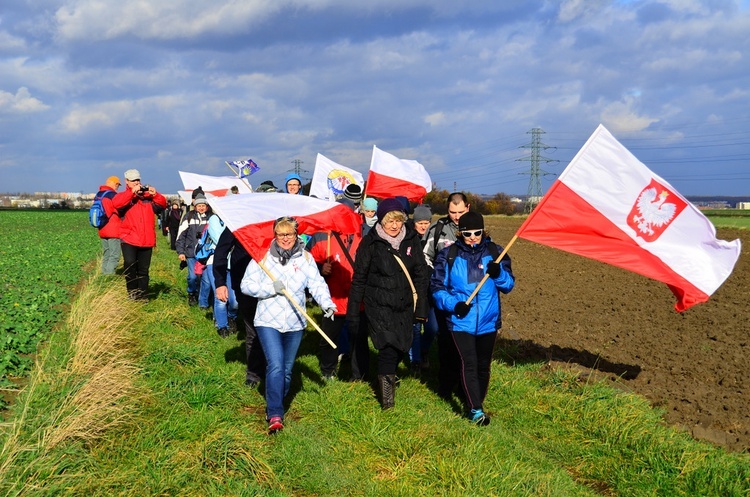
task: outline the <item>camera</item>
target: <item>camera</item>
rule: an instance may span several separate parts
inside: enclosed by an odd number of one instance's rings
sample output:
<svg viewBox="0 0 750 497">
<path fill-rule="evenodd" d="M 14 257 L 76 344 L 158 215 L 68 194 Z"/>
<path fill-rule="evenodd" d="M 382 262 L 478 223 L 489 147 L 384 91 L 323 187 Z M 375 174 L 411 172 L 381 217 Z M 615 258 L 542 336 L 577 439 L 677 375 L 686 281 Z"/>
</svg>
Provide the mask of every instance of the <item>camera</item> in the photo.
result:
<svg viewBox="0 0 750 497">
<path fill-rule="evenodd" d="M 139 193 L 142 194 L 148 191 L 150 187 L 148 186 L 150 185 L 140 185 L 139 189 Z"/>
</svg>

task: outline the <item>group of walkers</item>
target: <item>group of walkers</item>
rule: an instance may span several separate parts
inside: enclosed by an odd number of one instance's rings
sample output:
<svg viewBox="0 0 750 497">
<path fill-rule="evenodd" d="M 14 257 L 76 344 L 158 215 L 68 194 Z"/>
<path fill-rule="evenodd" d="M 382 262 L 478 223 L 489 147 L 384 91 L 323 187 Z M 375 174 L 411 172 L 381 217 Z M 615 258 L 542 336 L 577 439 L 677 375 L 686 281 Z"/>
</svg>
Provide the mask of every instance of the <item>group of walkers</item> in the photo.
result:
<svg viewBox="0 0 750 497">
<path fill-rule="evenodd" d="M 284 400 L 289 392 L 295 359 L 307 324 L 306 305 L 311 296 L 320 307 L 323 315 L 318 357 L 322 382 L 337 381 L 342 357 L 350 357 L 352 381 L 370 381 L 370 339 L 377 352 L 375 387 L 383 410 L 395 407 L 398 365 L 404 360 L 416 376 L 430 370 L 429 351 L 436 337 L 438 345 L 438 394 L 449 401 L 457 393 L 465 404 L 467 417 L 478 426 L 490 423 L 483 405 L 488 390 L 493 349 L 501 320 L 500 294 L 512 291 L 514 281 L 509 255 L 498 260 L 502 249 L 493 242 L 486 231 L 483 216 L 471 210 L 467 197 L 458 191 L 447 198 L 447 216 L 434 221 L 429 206 L 419 205 L 412 212 L 406 197 L 362 198 L 362 187 L 350 184 L 338 201 L 362 216 L 361 231 L 353 234 L 330 232 L 301 235 L 294 217 L 281 217 L 273 223 L 274 238 L 267 253 L 261 261 L 254 260 L 211 210 L 201 190 L 193 191 L 192 208 L 184 215 L 177 203 L 161 218 L 182 266 L 186 266 L 188 304 L 209 308 L 209 296 L 213 293 L 213 316 L 219 336 L 226 337 L 236 332 L 236 317 L 244 324 L 248 387 L 264 383 L 268 429 L 271 434 L 284 428 Z M 285 194 L 302 194 L 302 179 L 292 173 L 284 183 Z M 150 187 L 148 193 L 154 206 L 167 207 L 164 198 Z M 278 191 L 271 182 L 264 182 L 257 191 Z M 126 259 L 125 273 L 133 272 Z M 128 186 L 139 203 L 138 193 Z M 125 177 L 135 178 L 130 170 Z"/>
</svg>

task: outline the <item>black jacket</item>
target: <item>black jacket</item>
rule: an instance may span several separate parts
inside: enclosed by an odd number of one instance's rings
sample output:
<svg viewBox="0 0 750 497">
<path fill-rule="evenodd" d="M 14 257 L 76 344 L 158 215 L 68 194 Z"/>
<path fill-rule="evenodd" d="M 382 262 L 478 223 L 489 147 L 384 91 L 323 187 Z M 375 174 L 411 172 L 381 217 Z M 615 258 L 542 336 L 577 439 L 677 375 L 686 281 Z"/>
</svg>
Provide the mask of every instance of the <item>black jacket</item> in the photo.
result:
<svg viewBox="0 0 750 497">
<path fill-rule="evenodd" d="M 364 309 L 369 323 L 373 343 L 378 350 L 390 345 L 404 352 L 411 348 L 412 328 L 416 318 L 426 319 L 428 312 L 428 304 L 427 300 L 430 268 L 425 261 L 419 236 L 414 230 L 408 229 L 398 251 L 394 250 L 388 242 L 379 236 L 376 229 L 372 229 L 363 239 L 357 251 L 351 289 L 347 311 L 347 321 L 354 323 L 359 322 L 360 303 L 364 301 Z M 415 312 L 411 287 L 403 270 L 394 257 L 399 256 L 409 272 L 417 292 L 417 303 Z"/>
<path fill-rule="evenodd" d="M 237 240 L 232 232 L 228 229 L 224 229 L 216 245 L 214 252 L 213 271 L 216 287 L 226 286 L 227 272 L 231 261 L 231 269 L 228 270 L 231 277 L 231 285 L 236 294 L 241 292 L 240 288 L 240 284 L 246 269 L 251 260 L 250 256 L 245 249 Z"/>
</svg>

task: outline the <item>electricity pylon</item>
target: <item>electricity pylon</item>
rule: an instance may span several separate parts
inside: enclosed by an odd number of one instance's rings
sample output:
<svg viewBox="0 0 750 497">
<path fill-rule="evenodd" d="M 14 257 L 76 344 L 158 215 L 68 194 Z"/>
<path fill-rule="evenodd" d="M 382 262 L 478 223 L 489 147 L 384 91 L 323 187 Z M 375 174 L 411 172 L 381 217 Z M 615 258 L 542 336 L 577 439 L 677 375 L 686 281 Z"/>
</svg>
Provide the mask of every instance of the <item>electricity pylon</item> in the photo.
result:
<svg viewBox="0 0 750 497">
<path fill-rule="evenodd" d="M 541 176 L 554 174 L 541 169 L 540 163 L 560 162 L 559 161 L 541 156 L 541 150 L 545 150 L 557 147 L 549 147 L 541 142 L 541 134 L 546 133 L 540 128 L 534 128 L 527 132 L 532 135 L 532 142 L 519 148 L 531 148 L 531 156 L 518 159 L 516 161 L 531 161 L 531 170 L 518 174 L 530 174 L 530 179 L 527 194 L 527 199 L 523 210 L 529 214 L 533 209 L 541 200 L 543 194 L 541 183 Z"/>
</svg>

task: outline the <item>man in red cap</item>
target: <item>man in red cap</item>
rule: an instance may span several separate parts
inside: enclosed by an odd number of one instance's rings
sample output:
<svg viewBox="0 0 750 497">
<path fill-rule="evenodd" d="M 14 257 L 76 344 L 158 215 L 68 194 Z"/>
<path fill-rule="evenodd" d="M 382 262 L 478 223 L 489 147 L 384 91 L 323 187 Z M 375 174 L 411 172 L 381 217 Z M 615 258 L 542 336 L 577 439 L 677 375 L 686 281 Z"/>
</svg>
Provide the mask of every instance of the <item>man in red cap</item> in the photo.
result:
<svg viewBox="0 0 750 497">
<path fill-rule="evenodd" d="M 119 262 L 121 251 L 119 238 L 120 234 L 121 221 L 117 209 L 113 206 L 112 201 L 118 190 L 121 185 L 119 178 L 116 176 L 111 176 L 106 180 L 105 184 L 100 186 L 97 195 L 101 202 L 107 221 L 102 227 L 98 228 L 98 234 L 101 239 L 103 251 L 102 266 L 101 268 L 102 274 L 109 275 L 115 274 L 115 270 Z"/>
</svg>

